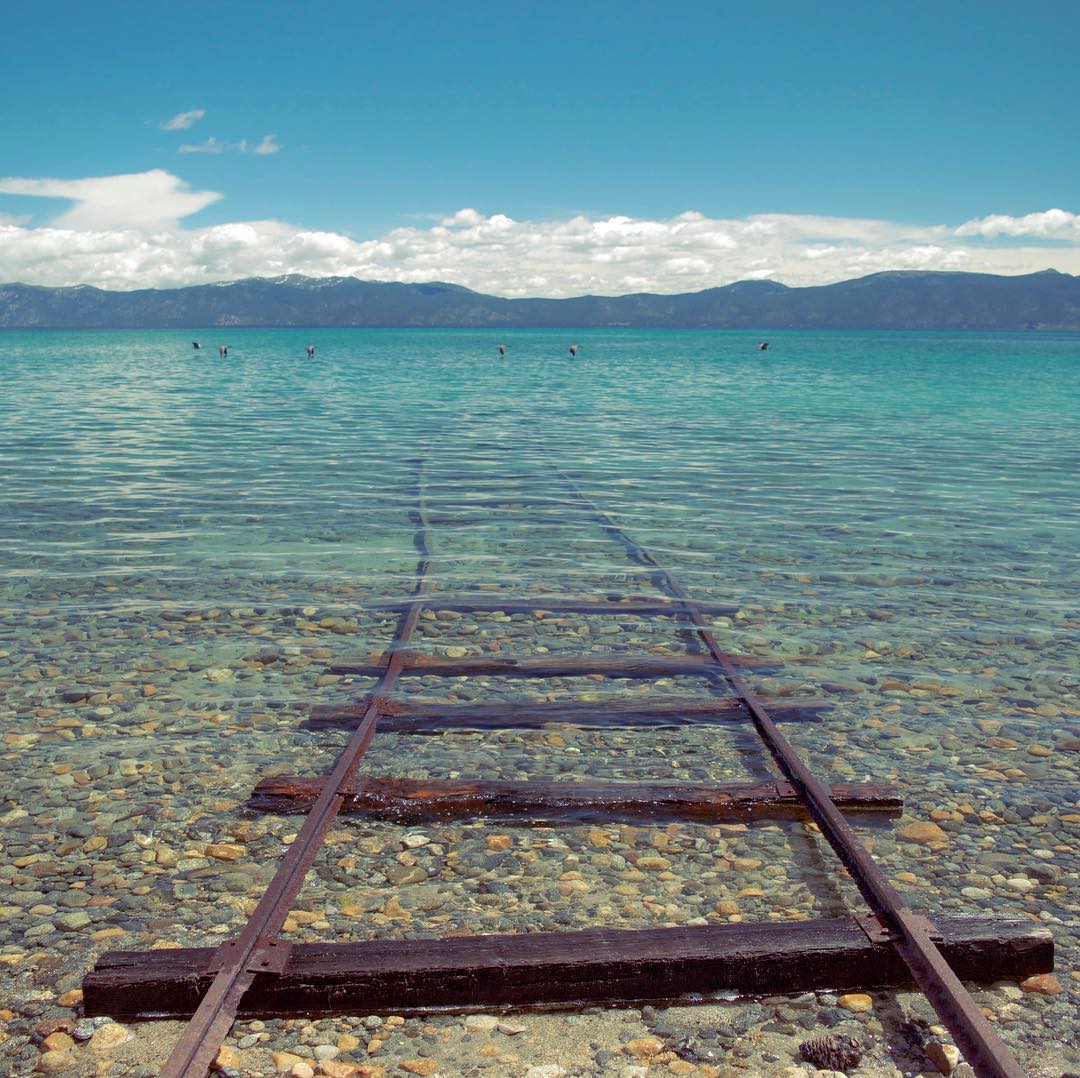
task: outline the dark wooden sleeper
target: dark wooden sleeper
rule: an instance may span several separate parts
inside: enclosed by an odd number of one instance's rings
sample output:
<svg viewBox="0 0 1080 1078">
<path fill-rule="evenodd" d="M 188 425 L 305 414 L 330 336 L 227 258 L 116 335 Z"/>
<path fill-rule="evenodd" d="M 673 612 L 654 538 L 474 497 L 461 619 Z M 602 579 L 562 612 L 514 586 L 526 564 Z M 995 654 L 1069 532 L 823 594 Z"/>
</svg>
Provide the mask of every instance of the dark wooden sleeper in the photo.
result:
<svg viewBox="0 0 1080 1078">
<path fill-rule="evenodd" d="M 403 675 L 460 677 L 491 676 L 537 678 L 600 676 L 643 679 L 671 676 L 723 676 L 722 670 L 710 655 L 700 654 L 670 656 L 617 653 L 606 655 L 555 655 L 545 656 L 479 655 L 455 659 L 410 652 Z M 331 674 L 379 677 L 386 669 L 387 657 L 383 655 L 354 662 L 345 661 L 330 664 L 327 669 Z M 773 667 L 775 663 L 757 656 L 732 655 L 732 661 L 746 667 Z"/>
<path fill-rule="evenodd" d="M 749 711 L 739 697 L 668 697 L 650 696 L 635 700 L 611 697 L 599 699 L 488 704 L 458 704 L 406 699 L 387 700 L 380 705 L 379 730 L 398 733 L 435 733 L 455 729 L 538 728 L 550 723 L 605 727 L 668 727 L 749 720 Z M 304 724 L 308 729 L 351 728 L 363 717 L 369 704 L 365 702 L 314 706 Z M 776 720 L 799 721 L 817 718 L 818 713 L 832 706 L 829 700 L 805 697 L 786 697 L 767 700 L 768 709 Z"/>
<path fill-rule="evenodd" d="M 684 603 L 667 599 L 594 600 L 562 597 L 503 597 L 489 595 L 434 595 L 424 597 L 425 606 L 435 611 L 525 613 L 611 615 L 685 616 L 687 612 Z M 740 610 L 738 605 L 707 602 L 695 602 L 695 606 L 704 613 L 730 615 Z M 405 609 L 411 604 L 406 600 L 367 603 L 365 609 L 397 611 Z"/>
<path fill-rule="evenodd" d="M 484 816 L 534 822 L 571 819 L 614 820 L 618 819 L 724 821 L 764 818 L 806 818 L 807 810 L 791 785 L 781 780 L 719 785 L 640 783 L 411 779 L 362 776 L 345 785 L 342 812 L 405 823 Z M 307 813 L 325 784 L 322 777 L 275 776 L 260 780 L 247 804 L 250 809 L 284 814 Z M 831 785 L 832 800 L 845 812 L 893 817 L 902 814 L 903 799 L 895 785 L 840 783 Z"/>
<path fill-rule="evenodd" d="M 778 995 L 825 989 L 836 990 L 909 985 L 912 976 L 891 943 L 872 942 L 854 919 L 838 918 L 789 922 L 712 925 L 632 931 L 599 929 L 576 932 L 340 943 L 303 943 L 293 946 L 281 974 L 258 973 L 239 1005 L 239 1016 L 259 1018 L 382 1013 L 409 1015 L 448 1010 L 457 1011 L 566 1008 L 602 1004 L 615 1006 L 703 1001 L 718 993 Z M 189 1018 L 210 985 L 213 948 L 105 952 L 84 981 L 84 1009 L 87 1016 L 108 1015 L 118 1020 Z M 1054 947 L 1049 930 L 1025 920 L 937 917 L 944 955 L 960 979 L 986 983 L 1005 978 L 1016 980 L 1052 970 Z"/>
</svg>

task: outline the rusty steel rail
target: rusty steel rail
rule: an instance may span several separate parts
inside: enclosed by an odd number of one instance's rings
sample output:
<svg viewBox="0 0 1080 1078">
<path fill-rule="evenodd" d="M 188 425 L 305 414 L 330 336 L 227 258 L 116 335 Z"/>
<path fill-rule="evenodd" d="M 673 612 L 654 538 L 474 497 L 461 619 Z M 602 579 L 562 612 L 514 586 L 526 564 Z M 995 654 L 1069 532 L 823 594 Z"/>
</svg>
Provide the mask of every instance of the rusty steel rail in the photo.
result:
<svg viewBox="0 0 1080 1078">
<path fill-rule="evenodd" d="M 241 1000 L 259 972 L 282 971 L 292 946 L 277 936 L 330 827 L 346 802 L 342 790 L 352 779 L 374 735 L 384 695 L 392 690 L 405 666 L 407 654 L 404 650 L 415 630 L 430 582 L 431 556 L 429 528 L 426 515 L 422 461 L 417 461 L 416 506 L 409 514 L 415 526 L 414 543 L 419 554 L 414 594 L 399 622 L 394 639 L 394 651 L 361 718 L 329 774 L 320 793 L 241 934 L 218 949 L 211 964 L 217 974 L 159 1073 L 165 1078 L 189 1078 L 206 1075 L 239 1010 Z"/>
<path fill-rule="evenodd" d="M 669 571 L 650 552 L 628 534 L 563 471 L 553 470 L 590 510 L 607 533 L 623 544 L 634 559 L 651 570 L 655 577 L 682 605 L 696 632 L 734 690 L 746 706 L 758 732 L 786 778 L 794 786 L 820 830 L 845 867 L 874 915 L 861 921 L 871 940 L 890 942 L 980 1078 L 1025 1078 L 1026 1073 L 947 963 L 935 941 L 935 930 L 926 918 L 910 909 L 836 807 L 828 788 L 811 771 L 774 722 L 759 699 L 747 685 L 727 653 L 720 646 L 700 608 Z"/>
</svg>

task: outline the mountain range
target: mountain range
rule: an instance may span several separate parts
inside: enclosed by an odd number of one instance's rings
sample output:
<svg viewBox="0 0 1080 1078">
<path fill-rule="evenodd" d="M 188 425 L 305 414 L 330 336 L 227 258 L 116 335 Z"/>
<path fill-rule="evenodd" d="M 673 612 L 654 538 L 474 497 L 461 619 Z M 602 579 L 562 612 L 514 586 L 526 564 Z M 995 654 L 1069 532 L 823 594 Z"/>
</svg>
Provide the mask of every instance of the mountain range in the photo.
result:
<svg viewBox="0 0 1080 1078">
<path fill-rule="evenodd" d="M 487 295 L 447 283 L 411 284 L 360 280 L 352 277 L 311 278 L 294 275 L 170 289 L 111 291 L 85 286 L 55 288 L 20 284 L 0 284 L 0 329 L 278 327 L 463 327 L 482 328 L 595 327 L 784 329 L 1027 330 L 1080 331 L 1080 277 L 1048 270 L 1020 276 L 946 272 L 894 271 L 821 286 L 791 287 L 768 280 L 744 281 L 692 293 L 669 295 L 642 293 L 613 297 L 587 296 L 565 299 L 510 299 Z"/>
</svg>

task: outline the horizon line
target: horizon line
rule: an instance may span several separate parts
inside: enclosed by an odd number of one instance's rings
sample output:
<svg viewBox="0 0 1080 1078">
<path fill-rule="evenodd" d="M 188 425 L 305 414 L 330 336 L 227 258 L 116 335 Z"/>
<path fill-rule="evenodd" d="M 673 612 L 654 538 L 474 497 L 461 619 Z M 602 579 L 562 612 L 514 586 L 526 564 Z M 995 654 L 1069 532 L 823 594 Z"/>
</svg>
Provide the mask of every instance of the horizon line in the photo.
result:
<svg viewBox="0 0 1080 1078">
<path fill-rule="evenodd" d="M 406 287 L 440 286 L 509 302 L 539 301 L 565 303 L 580 299 L 616 299 L 639 295 L 676 297 L 701 294 L 741 285 L 773 285 L 793 292 L 829 288 L 838 285 L 881 277 L 974 277 L 1010 280 L 1046 275 L 1060 276 L 1075 279 L 1079 276 L 1048 266 L 1043 269 L 1014 274 L 964 270 L 912 269 L 881 270 L 855 277 L 808 285 L 791 285 L 772 277 L 742 278 L 722 284 L 680 292 L 637 291 L 614 293 L 583 293 L 572 296 L 506 296 L 477 290 L 455 282 L 435 279 L 419 281 L 373 278 L 339 274 L 315 275 L 299 273 L 287 273 L 270 276 L 247 276 L 200 283 L 115 289 L 87 283 L 63 285 L 42 285 L 17 280 L 0 282 L 0 288 L 16 287 L 54 292 L 85 289 L 113 295 L 133 294 L 139 292 L 173 292 L 193 289 L 225 287 L 250 282 L 282 283 L 291 278 L 303 281 L 352 281 L 375 285 L 399 285 Z"/>
</svg>

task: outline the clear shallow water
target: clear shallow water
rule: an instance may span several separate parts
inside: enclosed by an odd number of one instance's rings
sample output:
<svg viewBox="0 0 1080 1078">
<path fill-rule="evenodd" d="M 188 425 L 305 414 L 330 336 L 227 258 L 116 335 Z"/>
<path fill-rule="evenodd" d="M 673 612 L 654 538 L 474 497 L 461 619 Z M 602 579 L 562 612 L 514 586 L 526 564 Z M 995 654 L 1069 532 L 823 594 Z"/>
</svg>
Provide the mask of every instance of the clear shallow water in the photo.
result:
<svg viewBox="0 0 1080 1078">
<path fill-rule="evenodd" d="M 563 471 L 673 570 L 693 594 L 739 608 L 715 624 L 731 650 L 785 657 L 782 667 L 752 677 L 762 693 L 825 696 L 836 705 L 823 722 L 789 727 L 792 738 L 822 775 L 899 783 L 913 819 L 937 818 L 946 832 L 939 849 L 872 832 L 875 852 L 921 904 L 943 911 L 1048 914 L 1069 971 L 1075 964 L 1077 741 L 1080 730 L 1074 643 L 1080 618 L 1077 565 L 1078 340 L 1072 336 L 776 333 L 766 354 L 744 333 L 604 331 L 543 332 L 249 331 L 6 334 L 0 337 L 0 662 L 9 806 L 29 806 L 28 833 L 60 835 L 71 818 L 109 836 L 102 875 L 176 831 L 175 846 L 228 838 L 234 824 L 217 804 L 241 802 L 265 767 L 309 775 L 328 763 L 346 735 L 302 729 L 308 705 L 359 693 L 368 683 L 322 677 L 326 660 L 382 650 L 395 622 L 357 610 L 365 599 L 406 596 L 414 586 L 417 483 L 432 519 L 435 585 L 448 592 L 656 595 L 655 584 L 566 492 Z M 377 773 L 731 781 L 767 775 L 771 767 L 747 730 L 711 727 L 700 731 L 523 733 L 375 740 L 367 766 Z M 592 896 L 515 894 L 498 908 L 504 929 L 654 923 L 705 916 L 740 890 L 716 874 L 710 829 L 687 826 L 686 891 L 661 903 L 609 897 L 620 865 L 593 861 L 589 828 L 566 828 Z M 419 648 L 588 653 L 693 647 L 679 625 L 666 619 L 471 618 L 424 621 Z M 398 916 L 338 917 L 342 894 L 385 890 L 379 852 L 342 874 L 336 848 L 304 892 L 319 936 L 492 930 L 492 913 L 466 875 L 452 901 Z M 745 916 L 785 917 L 838 906 L 842 894 L 820 877 L 832 865 L 800 823 L 754 827 L 731 858 L 765 847 L 792 863 L 787 898 L 766 863 L 738 870 Z M 401 692 L 459 699 L 701 693 L 701 682 L 449 682 L 410 677 Z M 48 915 L 49 889 L 10 885 L 8 950 L 60 941 L 83 967 L 102 948 Z M 155 916 L 202 900 L 218 873 L 154 868 L 129 871 L 161 906 L 128 909 L 124 945 L 142 946 Z M 272 865 L 284 820 L 250 838 L 252 861 Z M 552 498 L 555 504 L 471 509 L 469 503 L 511 495 Z M 1047 1009 L 1018 1023 L 1060 1022 L 1065 1001 L 1024 1001 Z M 178 942 L 199 942 L 195 910 L 175 924 Z M 43 845 L 26 838 L 3 851 L 18 858 Z M 122 818 L 138 808 L 149 814 L 135 834 Z M 470 825 L 445 842 L 469 850 Z M 511 828 L 523 848 L 545 839 Z M 241 915 L 225 904 L 221 932 Z M 420 861 L 429 880 L 448 869 Z"/>
<path fill-rule="evenodd" d="M 507 469 L 544 470 L 545 453 L 651 543 L 692 554 L 687 570 L 715 589 L 745 570 L 746 546 L 753 545 L 753 572 L 790 573 L 795 566 L 841 573 L 856 587 L 904 589 L 879 577 L 919 568 L 955 575 L 954 593 L 974 602 L 989 590 L 1045 576 L 1037 594 L 997 606 L 992 617 L 1001 627 L 1031 628 L 1023 603 L 1060 611 L 1076 596 L 1065 590 L 1074 547 L 1078 343 L 1071 337 L 811 334 L 774 335 L 772 351 L 759 354 L 744 333 L 579 332 L 581 361 L 567 360 L 562 332 L 514 334 L 507 360 L 494 358 L 495 335 L 461 331 L 319 331 L 317 362 L 303 360 L 304 331 L 238 331 L 229 335 L 233 355 L 222 364 L 209 344 L 198 354 L 180 333 L 8 334 L 3 338 L 3 547 L 7 602 L 65 581 L 77 588 L 152 572 L 163 598 L 199 605 L 206 580 L 254 572 L 294 579 L 344 578 L 375 592 L 393 590 L 412 570 L 408 521 L 401 512 L 416 457 L 428 458 L 432 498 L 449 482 L 458 498 L 472 483 L 481 495 Z M 463 559 L 490 559 L 491 530 L 473 525 Z M 572 569 L 545 551 L 552 580 Z M 856 591 L 833 587 L 824 602 L 845 602 Z M 505 578 L 507 566 L 494 559 L 494 577 Z"/>
</svg>

